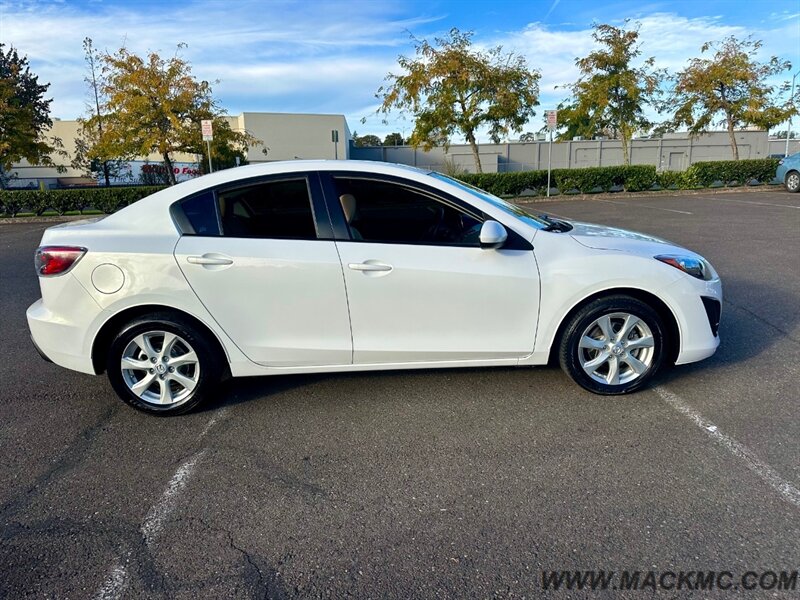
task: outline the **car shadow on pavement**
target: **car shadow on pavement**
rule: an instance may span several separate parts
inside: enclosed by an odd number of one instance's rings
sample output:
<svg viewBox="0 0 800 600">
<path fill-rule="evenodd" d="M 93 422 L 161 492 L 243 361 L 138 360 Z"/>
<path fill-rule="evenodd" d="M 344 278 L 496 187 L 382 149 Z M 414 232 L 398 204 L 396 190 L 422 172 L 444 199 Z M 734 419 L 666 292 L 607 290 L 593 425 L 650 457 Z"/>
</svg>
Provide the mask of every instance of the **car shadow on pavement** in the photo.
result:
<svg viewBox="0 0 800 600">
<path fill-rule="evenodd" d="M 491 388 L 503 388 L 508 382 L 510 377 L 528 377 L 552 379 L 554 385 L 573 385 L 557 366 L 517 367 L 507 367 L 489 367 L 368 371 L 243 377 L 228 380 L 221 385 L 215 399 L 200 406 L 195 412 L 213 411 L 229 406 L 255 401 L 266 401 L 272 398 L 290 396 L 298 397 L 292 393 L 305 387 L 312 389 L 311 393 L 303 395 L 303 400 L 321 403 L 349 400 L 380 402 L 383 398 L 396 395 L 400 389 L 410 397 L 419 398 L 451 388 L 470 390 L 479 380 L 482 385 Z M 324 391 L 318 384 L 325 382 Z"/>
</svg>

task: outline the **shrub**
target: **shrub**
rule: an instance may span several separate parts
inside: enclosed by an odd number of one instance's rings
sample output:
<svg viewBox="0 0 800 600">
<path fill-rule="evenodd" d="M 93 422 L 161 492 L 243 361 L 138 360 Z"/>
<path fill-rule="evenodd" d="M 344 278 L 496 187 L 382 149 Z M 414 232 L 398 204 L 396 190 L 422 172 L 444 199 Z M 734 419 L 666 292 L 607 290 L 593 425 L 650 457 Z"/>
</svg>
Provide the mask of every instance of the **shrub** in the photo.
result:
<svg viewBox="0 0 800 600">
<path fill-rule="evenodd" d="M 67 190 L 0 190 L 0 206 L 3 212 L 13 217 L 25 208 L 38 216 L 51 209 L 60 215 L 76 210 L 81 212 L 86 208 L 90 207 L 108 214 L 113 212 L 159 190 L 164 187 L 140 187 L 124 187 L 94 188 Z"/>
<path fill-rule="evenodd" d="M 686 172 L 688 179 L 700 187 L 708 187 L 717 182 L 727 185 L 735 182 L 739 184 L 747 184 L 753 180 L 763 183 L 769 183 L 774 179 L 779 159 L 769 158 L 763 159 L 753 159 L 734 161 L 712 161 L 695 163 L 688 168 Z"/>
<path fill-rule="evenodd" d="M 764 184 L 774 180 L 778 159 L 753 159 L 749 160 L 704 162 L 695 163 L 683 172 L 666 171 L 658 173 L 654 165 L 639 165 L 561 169 L 554 169 L 551 174 L 551 185 L 557 188 L 561 194 L 567 194 L 576 190 L 581 193 L 606 192 L 619 188 L 632 192 L 650 190 L 655 184 L 663 188 L 689 189 L 710 186 L 716 182 L 721 182 L 725 185 L 738 184 L 747 184 L 754 180 Z M 528 188 L 543 196 L 546 192 L 547 171 L 540 170 L 522 172 L 504 173 L 460 174 L 458 178 L 498 196 L 518 196 Z"/>
<path fill-rule="evenodd" d="M 577 190 L 582 193 L 591 193 L 597 191 L 607 192 L 618 186 L 628 191 L 639 191 L 649 189 L 656 183 L 657 178 L 656 167 L 648 165 L 632 165 L 630 166 L 595 167 L 570 169 L 556 169 L 551 172 L 551 185 L 556 188 L 563 194 Z M 459 179 L 499 196 L 517 196 L 527 189 L 536 191 L 542 195 L 546 194 L 547 180 L 547 170 L 503 173 L 461 174 Z"/>
<path fill-rule="evenodd" d="M 664 189 L 684 189 L 691 186 L 688 185 L 688 180 L 684 172 L 676 171 L 664 171 L 657 174 L 657 182 L 658 186 Z"/>
</svg>

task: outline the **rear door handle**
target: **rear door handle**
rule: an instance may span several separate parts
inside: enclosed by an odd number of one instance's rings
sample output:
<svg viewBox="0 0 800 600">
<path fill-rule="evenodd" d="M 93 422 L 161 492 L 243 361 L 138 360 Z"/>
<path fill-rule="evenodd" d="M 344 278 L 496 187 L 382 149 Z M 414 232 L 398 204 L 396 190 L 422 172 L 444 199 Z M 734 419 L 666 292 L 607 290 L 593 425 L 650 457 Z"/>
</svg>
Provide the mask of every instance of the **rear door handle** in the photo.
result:
<svg viewBox="0 0 800 600">
<path fill-rule="evenodd" d="M 393 266 L 381 263 L 375 263 L 365 262 L 363 263 L 349 263 L 348 267 L 353 270 L 365 272 L 387 272 L 393 270 Z"/>
<path fill-rule="evenodd" d="M 207 265 L 216 265 L 220 266 L 233 264 L 233 259 L 225 256 L 212 254 L 205 254 L 201 256 L 188 256 L 187 260 L 190 264 Z"/>
</svg>

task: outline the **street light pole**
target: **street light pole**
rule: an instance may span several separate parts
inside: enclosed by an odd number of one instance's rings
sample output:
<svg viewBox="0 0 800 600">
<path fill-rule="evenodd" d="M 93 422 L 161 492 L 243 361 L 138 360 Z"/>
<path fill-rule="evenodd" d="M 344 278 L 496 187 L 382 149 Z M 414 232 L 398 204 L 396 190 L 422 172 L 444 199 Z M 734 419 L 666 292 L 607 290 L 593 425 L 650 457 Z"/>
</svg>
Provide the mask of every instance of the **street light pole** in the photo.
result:
<svg viewBox="0 0 800 600">
<path fill-rule="evenodd" d="M 785 158 L 789 153 L 789 143 L 791 131 L 792 123 L 792 117 L 790 116 L 788 124 L 786 137 L 785 148 Z M 795 83 L 796 77 L 800 74 L 800 70 L 793 75 L 790 96 L 790 101 L 794 107 L 794 95 Z"/>
</svg>

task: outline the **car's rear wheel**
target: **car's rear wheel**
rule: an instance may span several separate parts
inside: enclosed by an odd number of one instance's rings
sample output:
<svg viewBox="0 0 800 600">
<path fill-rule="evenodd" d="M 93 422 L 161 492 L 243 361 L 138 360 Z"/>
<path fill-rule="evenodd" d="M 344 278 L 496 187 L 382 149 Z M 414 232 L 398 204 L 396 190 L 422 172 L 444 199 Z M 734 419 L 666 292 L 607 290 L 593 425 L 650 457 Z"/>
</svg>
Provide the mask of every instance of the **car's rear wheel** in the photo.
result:
<svg viewBox="0 0 800 600">
<path fill-rule="evenodd" d="M 787 190 L 792 193 L 797 193 L 800 189 L 800 172 L 796 171 L 792 171 L 786 174 L 785 181 L 785 186 Z"/>
<path fill-rule="evenodd" d="M 176 316 L 165 314 L 155 314 L 141 317 L 127 324 L 110 344 L 107 360 L 107 373 L 112 386 L 121 399 L 138 410 L 165 416 L 186 413 L 207 399 L 220 380 L 223 371 L 222 359 L 204 335 L 191 324 Z"/>
<path fill-rule="evenodd" d="M 559 358 L 561 366 L 572 379 L 584 388 L 597 394 L 610 395 L 630 393 L 642 387 L 658 370 L 663 360 L 665 346 L 663 321 L 656 311 L 642 301 L 632 297 L 619 295 L 597 299 L 584 307 L 570 320 L 566 327 L 560 343 Z"/>
</svg>

